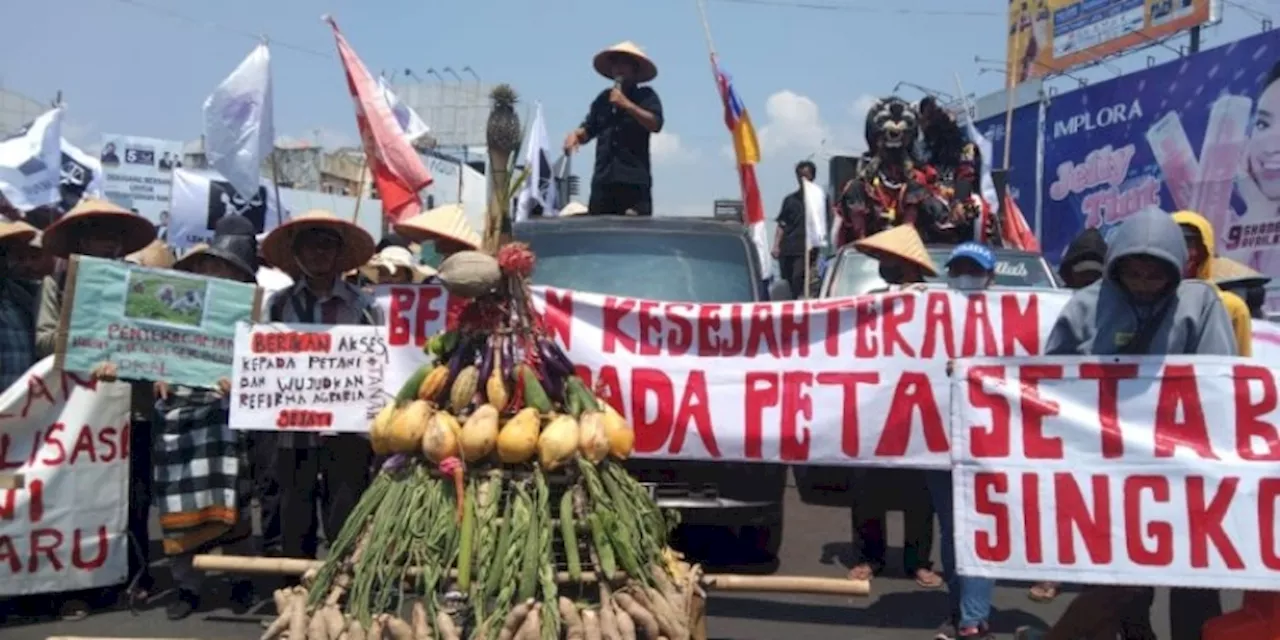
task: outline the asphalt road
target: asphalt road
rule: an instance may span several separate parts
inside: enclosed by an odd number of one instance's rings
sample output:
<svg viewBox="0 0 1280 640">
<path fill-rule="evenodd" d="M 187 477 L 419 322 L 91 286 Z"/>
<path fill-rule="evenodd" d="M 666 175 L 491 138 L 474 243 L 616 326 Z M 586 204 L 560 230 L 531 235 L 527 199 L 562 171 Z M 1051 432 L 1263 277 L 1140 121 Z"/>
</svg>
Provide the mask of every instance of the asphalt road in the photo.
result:
<svg viewBox="0 0 1280 640">
<path fill-rule="evenodd" d="M 709 601 L 709 632 L 712 638 L 742 640 L 849 640 L 927 640 L 946 613 L 946 596 L 943 590 L 923 590 L 895 571 L 900 548 L 890 548 L 889 575 L 876 578 L 870 598 L 775 595 L 713 595 Z M 225 607 L 227 587 L 211 579 L 213 592 L 205 597 L 206 609 L 181 622 L 168 622 L 162 608 L 172 592 L 159 592 L 139 615 L 121 610 L 100 613 L 78 622 L 63 622 L 45 617 L 18 617 L 10 613 L 0 622 L 0 640 L 43 640 L 56 636 L 131 638 L 199 638 L 203 640 L 254 640 L 262 630 L 256 622 L 229 622 L 215 619 L 230 613 Z M 837 577 L 844 576 L 850 551 L 848 509 L 805 505 L 791 489 L 785 506 L 786 532 L 776 574 Z M 997 589 L 991 623 L 1001 638 L 1010 638 L 1015 627 L 1055 620 L 1069 602 L 1070 592 L 1050 604 L 1036 604 L 1027 599 L 1025 584 L 1002 583 Z M 1167 592 L 1160 591 L 1152 617 L 1159 637 L 1168 637 Z M 890 518 L 890 545 L 900 545 L 901 524 L 896 516 Z M 38 598 L 24 602 L 24 613 L 34 614 L 47 602 Z M 154 571 L 162 589 L 169 575 L 161 562 Z M 1232 608 L 1239 605 L 1239 594 L 1229 594 L 1223 601 Z"/>
</svg>

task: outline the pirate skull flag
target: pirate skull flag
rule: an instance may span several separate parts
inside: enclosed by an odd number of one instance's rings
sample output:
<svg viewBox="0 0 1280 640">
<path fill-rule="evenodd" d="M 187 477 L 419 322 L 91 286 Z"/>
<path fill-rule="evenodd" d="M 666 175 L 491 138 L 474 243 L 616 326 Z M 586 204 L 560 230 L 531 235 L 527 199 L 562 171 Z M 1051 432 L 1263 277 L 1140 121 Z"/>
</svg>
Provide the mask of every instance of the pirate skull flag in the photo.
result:
<svg viewBox="0 0 1280 640">
<path fill-rule="evenodd" d="M 211 240 L 216 223 L 227 215 L 242 215 L 253 222 L 256 234 L 269 231 L 289 216 L 286 211 L 282 216 L 277 213 L 275 199 L 270 196 L 269 182 L 262 182 L 257 192 L 250 198 L 244 198 L 217 172 L 178 169 L 173 172 L 173 181 L 168 236 L 170 245 L 180 251 Z"/>
<path fill-rule="evenodd" d="M 60 188 L 63 210 L 70 210 L 85 196 L 101 198 L 103 194 L 103 171 L 100 161 L 87 154 L 64 138 L 61 138 L 61 171 Z"/>
</svg>

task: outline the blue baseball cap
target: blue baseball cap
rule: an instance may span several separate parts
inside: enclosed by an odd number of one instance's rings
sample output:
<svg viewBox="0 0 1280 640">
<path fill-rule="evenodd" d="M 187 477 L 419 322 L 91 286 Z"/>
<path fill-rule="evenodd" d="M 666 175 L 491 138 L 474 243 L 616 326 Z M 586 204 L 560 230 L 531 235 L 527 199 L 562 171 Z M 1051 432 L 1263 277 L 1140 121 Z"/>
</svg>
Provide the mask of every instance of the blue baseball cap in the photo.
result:
<svg viewBox="0 0 1280 640">
<path fill-rule="evenodd" d="M 949 268 L 954 261 L 961 259 L 970 259 L 985 271 L 991 272 L 995 271 L 996 260 L 994 254 L 988 246 L 974 242 L 965 242 L 955 247 L 950 254 L 945 264 Z"/>
</svg>

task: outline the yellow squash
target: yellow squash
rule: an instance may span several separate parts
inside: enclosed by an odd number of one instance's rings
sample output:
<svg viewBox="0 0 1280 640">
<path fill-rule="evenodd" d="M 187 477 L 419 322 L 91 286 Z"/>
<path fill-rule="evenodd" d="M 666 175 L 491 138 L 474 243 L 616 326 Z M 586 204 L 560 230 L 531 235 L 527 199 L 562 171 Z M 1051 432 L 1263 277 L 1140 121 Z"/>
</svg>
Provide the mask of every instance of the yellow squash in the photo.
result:
<svg viewBox="0 0 1280 640">
<path fill-rule="evenodd" d="M 459 439 L 460 426 L 456 418 L 447 412 L 443 411 L 437 411 L 428 419 L 425 431 L 421 439 L 421 449 L 425 457 L 433 463 L 439 463 L 447 458 L 460 456 Z"/>
<path fill-rule="evenodd" d="M 449 367 L 442 365 L 437 365 L 429 372 L 423 380 L 417 391 L 417 398 L 421 400 L 434 401 L 444 389 L 448 381 L 449 373 Z"/>
<path fill-rule="evenodd" d="M 477 408 L 467 419 L 461 428 L 460 447 L 464 460 L 471 462 L 479 460 L 489 455 L 495 448 L 499 433 L 498 425 L 499 415 L 498 409 L 491 405 L 485 404 Z"/>
<path fill-rule="evenodd" d="M 497 448 L 499 459 L 505 464 L 517 464 L 527 462 L 533 458 L 537 450 L 539 434 L 539 413 L 537 409 L 525 407 L 503 425 L 497 437 Z"/>
<path fill-rule="evenodd" d="M 577 422 L 572 416 L 564 415 L 558 415 L 551 420 L 542 431 L 538 439 L 537 445 L 539 462 L 543 469 L 549 471 L 559 468 L 572 459 L 577 452 L 579 440 L 579 428 Z"/>
<path fill-rule="evenodd" d="M 386 429 L 388 448 L 392 453 L 415 453 L 418 449 L 432 412 L 431 406 L 425 401 L 418 400 L 410 403 L 396 413 Z"/>
<path fill-rule="evenodd" d="M 627 460 L 633 451 L 635 436 L 633 428 L 626 421 L 610 404 L 602 400 L 597 401 L 603 408 L 603 423 L 605 436 L 608 441 L 610 454 L 619 459 Z"/>
<path fill-rule="evenodd" d="M 377 415 L 370 425 L 370 439 L 372 447 L 376 455 L 385 455 L 391 452 L 388 440 L 388 433 L 389 427 L 397 411 L 396 403 L 392 402 L 386 405 Z"/>
<path fill-rule="evenodd" d="M 584 458 L 595 464 L 602 462 L 610 453 L 610 444 L 605 434 L 604 423 L 604 415 L 596 411 L 587 411 L 582 413 L 578 420 L 579 435 L 578 440 L 578 453 Z"/>
</svg>

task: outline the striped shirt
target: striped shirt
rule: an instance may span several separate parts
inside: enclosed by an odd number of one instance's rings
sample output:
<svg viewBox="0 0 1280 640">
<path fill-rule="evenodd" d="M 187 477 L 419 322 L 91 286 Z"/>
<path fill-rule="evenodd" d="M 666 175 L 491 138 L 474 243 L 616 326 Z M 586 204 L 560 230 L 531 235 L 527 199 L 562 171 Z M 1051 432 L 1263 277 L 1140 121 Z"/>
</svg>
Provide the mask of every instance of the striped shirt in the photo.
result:
<svg viewBox="0 0 1280 640">
<path fill-rule="evenodd" d="M 338 278 L 331 292 L 323 297 L 317 297 L 301 279 L 289 287 L 272 294 L 266 303 L 268 321 L 274 322 L 335 325 L 383 325 L 383 318 L 374 298 L 357 287 Z M 281 448 L 308 448 L 320 445 L 319 434 L 284 431 L 278 433 L 278 443 Z"/>
</svg>

